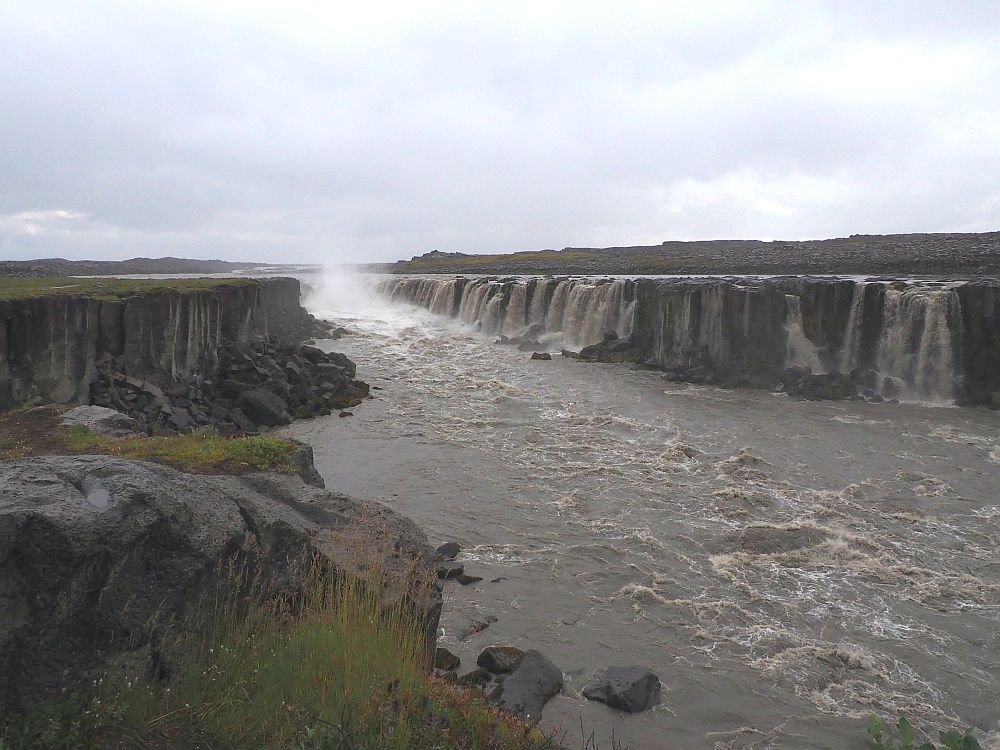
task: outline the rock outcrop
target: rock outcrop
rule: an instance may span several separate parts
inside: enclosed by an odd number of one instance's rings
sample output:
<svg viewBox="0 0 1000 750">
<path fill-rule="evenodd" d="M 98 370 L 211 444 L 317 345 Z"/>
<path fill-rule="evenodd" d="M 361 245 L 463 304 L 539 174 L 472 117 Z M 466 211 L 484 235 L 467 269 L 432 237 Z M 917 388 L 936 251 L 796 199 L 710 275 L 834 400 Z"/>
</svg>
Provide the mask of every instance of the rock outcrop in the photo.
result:
<svg viewBox="0 0 1000 750">
<path fill-rule="evenodd" d="M 64 690 L 84 685 L 112 661 L 125 660 L 141 669 L 169 663 L 170 654 L 162 651 L 161 632 L 168 622 L 183 622 L 186 612 L 217 584 L 230 559 L 263 571 L 275 586 L 297 586 L 297 577 L 290 574 L 290 561 L 314 554 L 332 571 L 351 576 L 365 562 L 357 557 L 357 540 L 366 538 L 365 553 L 376 557 L 391 579 L 404 580 L 412 566 L 433 576 L 434 553 L 422 532 L 410 521 L 377 504 L 369 504 L 308 485 L 295 476 L 255 474 L 240 477 L 188 475 L 163 466 L 103 456 L 39 457 L 0 464 L 0 712 L 32 706 Z M 429 660 L 433 650 L 441 604 L 440 591 L 429 586 L 424 593 L 408 600 L 426 629 Z M 403 596 L 402 588 L 391 589 L 389 596 Z"/>
<path fill-rule="evenodd" d="M 210 288 L 164 289 L 119 298 L 53 293 L 14 299 L 0 299 L 0 410 L 29 402 L 86 403 L 102 362 L 121 361 L 120 370 L 130 377 L 141 378 L 159 373 L 173 381 L 195 374 L 215 371 L 220 353 L 228 343 L 244 343 L 256 337 L 272 337 L 283 341 L 310 334 L 315 322 L 301 306 L 299 281 L 291 278 L 221 280 Z"/>
</svg>

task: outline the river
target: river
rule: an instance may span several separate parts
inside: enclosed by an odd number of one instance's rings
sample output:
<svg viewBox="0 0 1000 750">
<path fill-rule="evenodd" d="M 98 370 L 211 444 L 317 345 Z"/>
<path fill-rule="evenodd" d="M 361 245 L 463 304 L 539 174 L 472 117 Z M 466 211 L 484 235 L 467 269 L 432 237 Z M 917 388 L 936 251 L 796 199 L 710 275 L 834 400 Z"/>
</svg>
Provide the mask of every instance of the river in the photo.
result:
<svg viewBox="0 0 1000 750">
<path fill-rule="evenodd" d="M 542 726 L 566 729 L 568 747 L 578 747 L 581 731 L 610 748 L 613 739 L 633 748 L 862 748 L 865 718 L 873 712 L 892 720 L 905 713 L 920 729 L 969 724 L 996 733 L 1000 719 L 1000 413 L 981 408 L 793 400 L 782 394 L 669 382 L 660 373 L 614 364 L 587 364 L 560 356 L 544 362 L 421 308 L 384 302 L 363 279 L 322 286 L 309 302 L 313 313 L 349 328 L 351 335 L 321 345 L 350 355 L 375 395 L 346 418 L 334 416 L 296 423 L 284 430 L 313 445 L 319 470 L 330 488 L 385 503 L 421 524 L 433 542 L 461 542 L 466 572 L 485 579 L 471 586 L 446 585 L 441 641 L 471 669 L 481 648 L 496 642 L 539 649 L 566 673 L 566 690 L 546 706 Z M 631 717 L 583 699 L 578 692 L 592 671 L 614 664 L 653 668 L 665 684 L 661 705 Z"/>
</svg>

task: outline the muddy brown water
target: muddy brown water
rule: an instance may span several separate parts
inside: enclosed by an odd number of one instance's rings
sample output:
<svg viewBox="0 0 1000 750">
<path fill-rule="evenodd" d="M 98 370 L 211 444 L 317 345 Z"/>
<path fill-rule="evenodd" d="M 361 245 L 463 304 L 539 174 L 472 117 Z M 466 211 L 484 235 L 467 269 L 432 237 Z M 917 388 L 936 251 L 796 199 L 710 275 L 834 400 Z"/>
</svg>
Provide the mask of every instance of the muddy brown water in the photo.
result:
<svg viewBox="0 0 1000 750">
<path fill-rule="evenodd" d="M 616 365 L 584 364 L 557 356 L 542 362 L 417 308 L 388 305 L 357 288 L 348 298 L 318 296 L 312 310 L 354 331 L 353 335 L 320 345 L 348 353 L 376 391 L 350 418 L 329 417 L 293 424 L 286 432 L 314 445 L 318 468 L 331 488 L 383 502 L 420 523 L 434 543 L 458 540 L 467 572 L 485 578 L 479 585 L 447 584 L 441 639 L 471 669 L 481 648 L 497 642 L 540 649 L 566 673 L 566 690 L 545 709 L 542 725 L 567 729 L 569 747 L 579 746 L 580 724 L 606 748 L 613 737 L 633 748 L 863 748 L 865 719 L 872 711 L 892 720 L 904 713 L 922 729 L 974 724 L 987 737 L 1000 723 L 1000 414 L 983 409 L 791 400 L 780 394 L 668 383 L 659 374 Z M 666 686 L 659 707 L 632 717 L 584 700 L 578 693 L 589 674 L 611 664 L 649 666 Z M 485 630 L 469 635 L 475 623 L 494 619 Z"/>
</svg>

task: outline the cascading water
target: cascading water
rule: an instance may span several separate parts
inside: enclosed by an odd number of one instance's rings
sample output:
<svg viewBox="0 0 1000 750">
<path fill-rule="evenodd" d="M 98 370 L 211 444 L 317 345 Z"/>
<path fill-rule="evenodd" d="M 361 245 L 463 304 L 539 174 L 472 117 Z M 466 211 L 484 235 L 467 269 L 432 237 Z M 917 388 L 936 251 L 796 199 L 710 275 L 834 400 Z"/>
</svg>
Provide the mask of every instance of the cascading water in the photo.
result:
<svg viewBox="0 0 1000 750">
<path fill-rule="evenodd" d="M 882 331 L 878 344 L 877 367 L 881 380 L 881 392 L 896 395 L 893 391 L 898 390 L 901 397 L 907 400 L 927 402 L 950 402 L 954 399 L 957 385 L 953 331 L 961 329 L 955 321 L 960 320 L 957 295 L 951 290 L 912 289 L 886 289 L 884 296 Z"/>
<path fill-rule="evenodd" d="M 850 312 L 840 358 L 840 372 L 849 373 L 858 366 L 860 357 L 861 335 L 862 324 L 864 319 L 864 307 L 867 284 L 863 282 L 856 282 L 854 285 Z"/>
<path fill-rule="evenodd" d="M 940 403 L 949 402 L 962 394 L 962 304 L 956 288 L 875 281 L 855 281 L 849 309 L 838 308 L 835 297 L 814 285 L 843 284 L 844 280 L 786 279 L 657 279 L 637 280 L 559 277 L 469 278 L 388 277 L 379 282 L 379 291 L 392 300 L 410 302 L 438 314 L 451 316 L 483 334 L 517 336 L 531 330 L 530 337 L 580 347 L 601 342 L 608 331 L 634 339 L 662 369 L 737 380 L 748 375 L 761 384 L 776 383 L 787 366 L 809 367 L 816 374 L 837 370 L 848 376 L 856 372 L 867 396 Z M 822 330 L 823 348 L 807 336 L 802 317 L 807 310 Z M 831 333 L 831 322 L 839 320 L 842 329 Z M 989 383 L 978 386 L 988 392 Z"/>
<path fill-rule="evenodd" d="M 807 337 L 804 330 L 800 297 L 789 294 L 785 296 L 787 307 L 786 329 L 787 333 L 787 354 L 786 363 L 791 366 L 808 368 L 815 374 L 823 372 L 823 366 L 820 359 L 817 347 Z"/>
</svg>

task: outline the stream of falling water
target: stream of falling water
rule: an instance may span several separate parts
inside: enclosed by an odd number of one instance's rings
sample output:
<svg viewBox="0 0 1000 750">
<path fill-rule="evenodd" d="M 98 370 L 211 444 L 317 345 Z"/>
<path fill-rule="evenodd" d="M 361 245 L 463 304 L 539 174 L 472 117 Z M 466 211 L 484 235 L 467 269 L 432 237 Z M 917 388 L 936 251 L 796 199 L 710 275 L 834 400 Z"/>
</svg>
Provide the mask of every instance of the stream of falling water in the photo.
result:
<svg viewBox="0 0 1000 750">
<path fill-rule="evenodd" d="M 863 721 L 872 711 L 892 720 L 904 713 L 922 729 L 969 724 L 996 733 L 1000 719 L 1000 504 L 1000 415 L 983 409 L 797 401 L 780 395 L 669 383 L 659 373 L 566 360 L 538 361 L 449 319 L 406 305 L 387 305 L 358 286 L 315 295 L 312 310 L 354 332 L 338 342 L 319 342 L 352 356 L 376 396 L 345 419 L 330 417 L 293 424 L 286 431 L 311 443 L 329 488 L 384 502 L 419 522 L 433 542 L 460 541 L 467 572 L 484 577 L 480 585 L 447 587 L 441 639 L 470 669 L 480 649 L 498 641 L 541 650 L 566 673 L 566 690 L 547 706 L 542 723 L 569 729 L 567 747 L 577 747 L 580 722 L 608 748 L 612 734 L 633 748 L 825 748 L 864 747 Z M 612 664 L 640 664 L 657 671 L 665 686 L 661 706 L 632 717 L 584 700 L 578 692 L 591 672 Z M 453 303 L 437 286 L 439 311 Z"/>
</svg>

